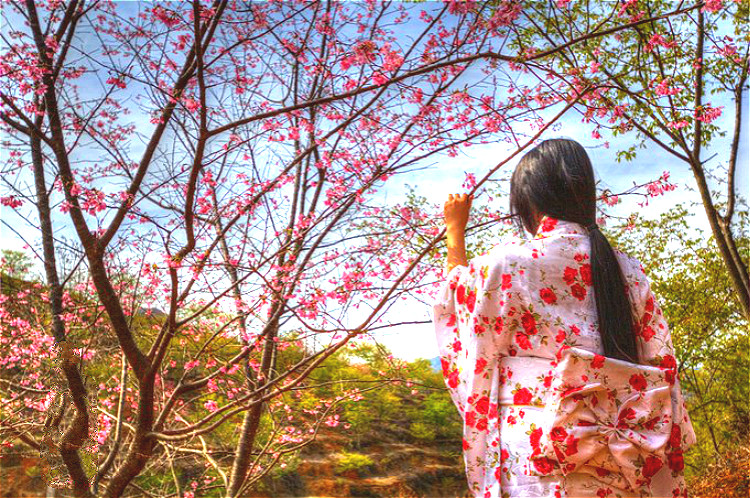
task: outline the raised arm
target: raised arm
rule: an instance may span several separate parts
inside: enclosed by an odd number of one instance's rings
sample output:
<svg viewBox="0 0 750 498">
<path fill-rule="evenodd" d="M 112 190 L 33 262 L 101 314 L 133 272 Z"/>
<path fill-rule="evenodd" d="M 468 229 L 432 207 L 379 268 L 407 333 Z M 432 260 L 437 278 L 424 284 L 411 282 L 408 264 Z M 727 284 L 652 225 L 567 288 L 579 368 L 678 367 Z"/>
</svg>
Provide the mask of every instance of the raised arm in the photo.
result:
<svg viewBox="0 0 750 498">
<path fill-rule="evenodd" d="M 446 276 L 456 266 L 468 266 L 465 244 L 465 229 L 468 221 L 473 195 L 461 194 L 449 194 L 449 198 L 444 205 L 444 217 L 446 225 L 447 247 Z"/>
</svg>

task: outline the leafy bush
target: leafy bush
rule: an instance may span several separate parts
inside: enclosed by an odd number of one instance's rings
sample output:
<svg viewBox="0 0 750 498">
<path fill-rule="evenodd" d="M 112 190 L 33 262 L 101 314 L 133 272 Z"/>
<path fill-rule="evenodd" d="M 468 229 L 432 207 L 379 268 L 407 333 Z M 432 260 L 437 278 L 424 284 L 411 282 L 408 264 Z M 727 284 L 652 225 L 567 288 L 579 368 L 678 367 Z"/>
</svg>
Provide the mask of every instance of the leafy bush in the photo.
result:
<svg viewBox="0 0 750 498">
<path fill-rule="evenodd" d="M 337 458 L 338 460 L 335 469 L 336 473 L 341 474 L 353 470 L 358 471 L 373 466 L 374 464 L 373 460 L 368 455 L 352 452 L 343 452 Z"/>
<path fill-rule="evenodd" d="M 410 427 L 410 432 L 416 439 L 426 441 L 433 441 L 436 436 L 436 431 L 435 427 L 427 424 L 423 422 L 413 422 Z"/>
</svg>

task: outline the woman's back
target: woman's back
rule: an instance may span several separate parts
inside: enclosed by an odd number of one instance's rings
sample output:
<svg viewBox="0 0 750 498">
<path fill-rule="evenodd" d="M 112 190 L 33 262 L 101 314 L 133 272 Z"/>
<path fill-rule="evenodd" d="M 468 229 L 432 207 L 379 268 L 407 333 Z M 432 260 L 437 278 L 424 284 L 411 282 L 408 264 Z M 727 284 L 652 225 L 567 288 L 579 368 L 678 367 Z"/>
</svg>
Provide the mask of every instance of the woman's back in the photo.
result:
<svg viewBox="0 0 750 498">
<path fill-rule="evenodd" d="M 669 330 L 638 261 L 616 250 L 634 312 L 639 363 L 645 365 L 642 376 L 637 365 L 607 359 L 605 366 L 590 264 L 590 244 L 586 229 L 580 224 L 544 216 L 533 240 L 513 239 L 472 260 L 468 266 L 454 267 L 435 303 L 434 318 L 446 383 L 464 420 L 464 448 L 467 474 L 474 496 L 652 496 L 656 493 L 685 495 L 681 454 L 695 439 L 680 391 Z M 595 421 L 591 417 L 596 408 L 594 379 L 611 400 L 620 395 L 638 405 L 638 422 L 646 422 L 646 430 L 613 418 L 627 413 L 600 414 Z M 579 387 L 592 394 L 574 401 L 561 399 L 562 388 Z M 589 427 L 583 433 L 578 429 L 581 416 Z M 552 424 L 570 423 L 567 430 L 559 426 L 554 433 Z M 671 418 L 651 421 L 669 411 Z M 582 406 L 593 399 L 594 406 L 585 411 Z M 619 378 L 629 371 L 635 380 Z"/>
</svg>

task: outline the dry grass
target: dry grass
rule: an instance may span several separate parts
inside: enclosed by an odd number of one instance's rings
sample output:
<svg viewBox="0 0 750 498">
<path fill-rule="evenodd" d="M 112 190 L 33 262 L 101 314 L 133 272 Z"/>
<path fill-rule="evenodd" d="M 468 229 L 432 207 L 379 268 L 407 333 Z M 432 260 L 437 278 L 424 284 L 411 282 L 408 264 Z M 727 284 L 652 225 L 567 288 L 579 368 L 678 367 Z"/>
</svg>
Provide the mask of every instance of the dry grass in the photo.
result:
<svg viewBox="0 0 750 498">
<path fill-rule="evenodd" d="M 750 491 L 750 443 L 735 451 L 727 454 L 724 461 L 718 461 L 707 466 L 706 471 L 691 484 L 690 495 L 694 498 L 748 498 Z"/>
</svg>

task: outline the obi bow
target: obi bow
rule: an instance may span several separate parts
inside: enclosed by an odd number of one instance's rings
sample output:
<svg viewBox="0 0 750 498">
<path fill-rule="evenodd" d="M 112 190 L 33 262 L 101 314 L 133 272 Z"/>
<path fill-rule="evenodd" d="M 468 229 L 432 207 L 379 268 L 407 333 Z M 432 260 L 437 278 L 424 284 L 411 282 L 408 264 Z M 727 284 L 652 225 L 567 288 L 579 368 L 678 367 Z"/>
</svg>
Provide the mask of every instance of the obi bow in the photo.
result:
<svg viewBox="0 0 750 498">
<path fill-rule="evenodd" d="M 638 491 L 647 489 L 652 477 L 665 465 L 667 448 L 674 419 L 670 385 L 667 370 L 601 356 L 576 348 L 566 350 L 557 366 L 550 399 L 545 408 L 547 425 L 530 458 L 531 473 L 535 475 L 558 473 L 565 475 L 575 472 L 591 474 L 621 487 Z"/>
</svg>

